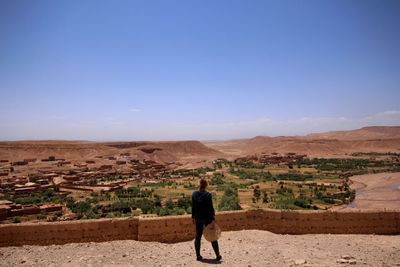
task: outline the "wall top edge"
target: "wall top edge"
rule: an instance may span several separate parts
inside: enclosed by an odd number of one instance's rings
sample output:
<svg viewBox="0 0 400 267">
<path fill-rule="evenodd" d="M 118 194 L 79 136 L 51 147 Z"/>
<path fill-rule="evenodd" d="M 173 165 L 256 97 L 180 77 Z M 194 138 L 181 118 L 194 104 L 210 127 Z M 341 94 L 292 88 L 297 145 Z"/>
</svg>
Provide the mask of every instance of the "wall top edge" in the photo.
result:
<svg viewBox="0 0 400 267">
<path fill-rule="evenodd" d="M 73 225 L 91 223 L 98 223 L 107 222 L 111 223 L 121 221 L 135 221 L 162 220 L 171 219 L 169 220 L 180 219 L 190 219 L 192 215 L 179 215 L 177 216 L 155 217 L 140 216 L 136 217 L 112 218 L 80 220 L 72 221 L 50 222 L 39 222 L 33 223 L 29 222 L 14 224 L 0 224 L 0 228 L 11 227 L 35 226 L 39 226 L 41 225 L 45 226 L 62 225 Z M 218 216 L 232 214 L 242 214 L 258 212 L 262 212 L 286 214 L 350 214 L 391 214 L 395 213 L 400 215 L 400 210 L 364 210 L 356 209 L 339 211 L 321 210 L 286 210 L 264 209 L 253 209 L 251 210 L 227 211 L 217 212 L 216 215 Z"/>
</svg>

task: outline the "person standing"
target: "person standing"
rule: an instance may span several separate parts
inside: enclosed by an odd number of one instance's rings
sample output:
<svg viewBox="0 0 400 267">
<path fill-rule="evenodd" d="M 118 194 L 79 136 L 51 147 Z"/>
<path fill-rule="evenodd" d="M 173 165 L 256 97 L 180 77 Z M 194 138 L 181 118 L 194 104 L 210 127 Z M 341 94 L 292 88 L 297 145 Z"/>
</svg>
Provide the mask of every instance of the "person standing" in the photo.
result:
<svg viewBox="0 0 400 267">
<path fill-rule="evenodd" d="M 196 226 L 196 233 L 195 242 L 194 242 L 197 259 L 199 262 L 203 259 L 200 253 L 201 239 L 203 232 L 203 228 L 214 221 L 215 223 L 215 212 L 213 206 L 211 193 L 207 192 L 206 189 L 208 185 L 207 181 L 205 179 L 201 179 L 200 182 L 199 190 L 193 192 L 192 197 L 192 218 L 193 222 Z M 219 252 L 219 248 L 218 241 L 213 241 L 211 243 L 216 256 L 216 260 L 220 261 L 222 258 Z"/>
</svg>

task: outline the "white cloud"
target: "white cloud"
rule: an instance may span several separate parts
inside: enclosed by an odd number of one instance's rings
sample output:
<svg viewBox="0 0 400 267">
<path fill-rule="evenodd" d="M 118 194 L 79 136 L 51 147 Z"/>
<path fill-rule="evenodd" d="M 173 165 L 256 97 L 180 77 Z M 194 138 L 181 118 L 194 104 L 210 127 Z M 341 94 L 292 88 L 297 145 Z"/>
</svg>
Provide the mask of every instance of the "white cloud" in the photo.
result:
<svg viewBox="0 0 400 267">
<path fill-rule="evenodd" d="M 129 111 L 134 112 L 141 112 L 142 110 L 138 108 L 130 108 Z"/>
<path fill-rule="evenodd" d="M 379 123 L 380 122 L 388 121 L 392 121 L 395 123 L 400 121 L 400 111 L 394 110 L 390 110 L 392 111 L 387 111 L 378 113 L 373 115 L 371 115 L 365 118 L 366 121 L 375 121 Z"/>
</svg>

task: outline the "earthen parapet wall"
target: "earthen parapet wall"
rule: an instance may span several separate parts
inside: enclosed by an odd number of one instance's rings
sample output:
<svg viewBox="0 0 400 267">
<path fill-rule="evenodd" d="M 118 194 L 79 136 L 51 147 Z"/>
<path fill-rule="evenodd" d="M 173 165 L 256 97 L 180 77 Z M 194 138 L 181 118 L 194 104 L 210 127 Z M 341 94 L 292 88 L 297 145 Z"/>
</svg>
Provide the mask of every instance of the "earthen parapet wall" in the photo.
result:
<svg viewBox="0 0 400 267">
<path fill-rule="evenodd" d="M 83 220 L 68 222 L 36 223 L 28 223 L 0 225 L 0 246 L 39 245 L 61 244 L 77 242 L 97 242 L 129 239 L 143 241 L 153 241 L 171 243 L 192 240 L 195 235 L 195 229 L 190 214 L 180 216 L 156 217 L 145 218 L 135 217 L 113 219 Z M 217 212 L 216 219 L 223 231 L 249 230 L 253 229 L 264 230 L 279 234 L 374 234 L 395 235 L 400 234 L 400 211 L 350 211 L 345 212 L 333 211 L 287 211 L 264 209 L 256 209 L 256 210 Z"/>
</svg>

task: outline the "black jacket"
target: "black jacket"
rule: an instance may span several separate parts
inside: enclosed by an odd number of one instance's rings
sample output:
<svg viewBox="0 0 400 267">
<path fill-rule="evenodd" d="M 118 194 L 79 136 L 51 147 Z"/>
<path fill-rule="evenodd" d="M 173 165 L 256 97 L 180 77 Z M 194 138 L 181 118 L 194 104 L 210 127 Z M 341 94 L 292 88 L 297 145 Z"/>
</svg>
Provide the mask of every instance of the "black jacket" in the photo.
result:
<svg viewBox="0 0 400 267">
<path fill-rule="evenodd" d="M 215 214 L 214 207 L 213 209 L 212 197 L 211 193 L 208 192 L 204 190 L 199 190 L 192 193 L 192 218 L 199 222 L 206 224 L 206 225 L 210 223 L 214 220 Z"/>
</svg>

